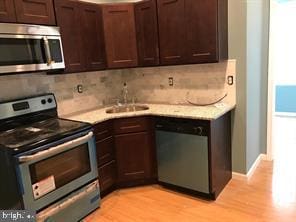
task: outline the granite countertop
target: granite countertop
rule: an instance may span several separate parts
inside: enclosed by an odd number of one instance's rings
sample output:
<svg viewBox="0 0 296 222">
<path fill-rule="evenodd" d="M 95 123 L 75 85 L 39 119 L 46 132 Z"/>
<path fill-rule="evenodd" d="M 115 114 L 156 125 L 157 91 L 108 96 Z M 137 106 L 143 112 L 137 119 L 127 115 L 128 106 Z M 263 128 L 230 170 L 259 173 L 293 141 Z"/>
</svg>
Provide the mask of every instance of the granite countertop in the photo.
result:
<svg viewBox="0 0 296 222">
<path fill-rule="evenodd" d="M 68 115 L 60 116 L 63 118 L 79 121 L 87 122 L 93 124 L 99 123 L 111 119 L 122 118 L 126 117 L 147 116 L 160 116 L 182 118 L 194 119 L 205 120 L 214 120 L 220 117 L 224 114 L 230 111 L 236 107 L 225 103 L 219 103 L 214 105 L 208 106 L 177 105 L 152 104 L 138 104 L 143 105 L 149 106 L 149 110 L 142 111 L 119 113 L 107 114 L 105 110 L 112 107 L 102 107 L 95 109 L 83 112 Z"/>
</svg>

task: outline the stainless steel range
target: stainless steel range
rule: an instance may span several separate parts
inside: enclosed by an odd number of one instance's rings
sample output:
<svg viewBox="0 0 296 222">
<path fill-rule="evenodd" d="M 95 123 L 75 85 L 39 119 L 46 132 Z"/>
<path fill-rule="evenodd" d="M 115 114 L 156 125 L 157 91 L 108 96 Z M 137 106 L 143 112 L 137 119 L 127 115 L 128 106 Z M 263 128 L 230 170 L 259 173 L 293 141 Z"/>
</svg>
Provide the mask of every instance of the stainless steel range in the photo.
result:
<svg viewBox="0 0 296 222">
<path fill-rule="evenodd" d="M 100 201 L 99 189 L 94 137 L 92 131 L 92 127 L 90 124 L 58 118 L 57 113 L 57 106 L 55 98 L 53 94 L 48 94 L 40 96 L 0 103 L 0 176 L 1 180 L 0 187 L 0 209 L 23 209 L 36 211 L 37 215 L 38 221 L 44 221 L 50 219 L 54 221 L 77 221 L 99 207 Z"/>
</svg>

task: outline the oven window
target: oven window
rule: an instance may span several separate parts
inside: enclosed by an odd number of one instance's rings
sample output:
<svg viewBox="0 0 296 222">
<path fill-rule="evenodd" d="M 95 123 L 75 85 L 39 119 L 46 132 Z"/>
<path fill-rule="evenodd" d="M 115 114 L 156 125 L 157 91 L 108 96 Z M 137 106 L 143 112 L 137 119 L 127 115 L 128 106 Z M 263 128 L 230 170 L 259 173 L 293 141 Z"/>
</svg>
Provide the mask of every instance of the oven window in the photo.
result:
<svg viewBox="0 0 296 222">
<path fill-rule="evenodd" d="M 43 47 L 43 43 L 41 39 L 22 39 L 4 38 L 0 38 L 0 66 L 18 65 L 31 64 L 39 64 L 46 63 L 45 60 L 44 50 Z"/>
<path fill-rule="evenodd" d="M 88 148 L 88 144 L 87 143 L 76 147 L 68 151 L 61 153 L 57 155 L 41 161 L 30 165 L 30 172 L 32 183 L 32 185 L 45 179 L 49 177 L 53 176 L 56 189 L 82 176 L 91 171 Z"/>
</svg>

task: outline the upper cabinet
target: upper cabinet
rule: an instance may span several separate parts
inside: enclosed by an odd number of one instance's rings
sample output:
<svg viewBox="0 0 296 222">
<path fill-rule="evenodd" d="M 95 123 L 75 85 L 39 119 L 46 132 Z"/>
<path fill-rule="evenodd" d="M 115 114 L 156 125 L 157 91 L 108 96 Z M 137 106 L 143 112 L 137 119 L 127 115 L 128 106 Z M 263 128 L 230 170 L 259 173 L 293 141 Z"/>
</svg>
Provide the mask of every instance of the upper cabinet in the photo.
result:
<svg viewBox="0 0 296 222">
<path fill-rule="evenodd" d="M 65 72 L 77 72 L 101 70 L 106 69 L 168 65 L 210 63 L 228 59 L 228 0 L 144 0 L 132 2 L 110 3 L 98 4 L 75 0 L 0 0 L 0 22 L 23 23 L 47 25 L 55 25 L 60 26 L 65 64 Z"/>
<path fill-rule="evenodd" d="M 185 63 L 185 55 L 186 45 L 185 47 L 186 42 L 185 37 L 186 39 L 185 26 L 185 10 L 184 6 L 185 4 L 185 0 L 158 0 L 158 17 L 159 31 L 160 53 L 161 65 L 180 64 Z"/>
<path fill-rule="evenodd" d="M 57 24 L 60 28 L 63 46 L 63 50 L 66 69 L 65 67 L 65 72 L 76 72 L 83 71 L 85 68 L 84 56 L 82 48 L 82 34 L 80 31 L 80 21 L 81 23 L 79 5 L 78 1 L 64 0 L 55 0 L 55 8 L 56 12 Z"/>
<path fill-rule="evenodd" d="M 33 24 L 50 25 L 54 25 L 56 24 L 53 4 L 53 0 L 0 0 L 0 22 L 25 23 Z"/>
<path fill-rule="evenodd" d="M 105 49 L 103 29 L 102 16 L 102 11 L 100 6 L 95 4 L 85 3 L 80 3 L 80 7 L 81 15 L 82 22 L 81 33 L 83 33 L 83 42 L 85 54 L 86 63 L 86 67 L 88 71 L 95 70 L 101 70 L 106 68 Z"/>
<path fill-rule="evenodd" d="M 199 63 L 216 62 L 223 59 L 227 59 L 228 55 L 227 20 L 227 0 L 157 0 L 158 6 L 158 11 L 160 46 L 160 59 L 162 65 Z"/>
<path fill-rule="evenodd" d="M 16 22 L 16 18 L 15 9 L 14 1 L 12 0 L 0 0 L 0 22 Z"/>
<path fill-rule="evenodd" d="M 125 3 L 123 4 L 108 4 L 103 6 L 103 13 L 104 31 L 106 47 L 106 51 L 108 68 L 136 67 L 138 63 L 137 52 L 136 32 L 135 28 L 134 5 Z"/>
<path fill-rule="evenodd" d="M 70 0 L 55 0 L 55 5 L 57 24 L 60 28 L 62 38 L 65 64 L 65 72 L 76 72 L 100 70 L 105 68 L 105 55 L 102 23 L 101 10 L 100 6 L 96 4 L 87 3 Z"/>
<path fill-rule="evenodd" d="M 56 24 L 53 4 L 53 0 L 14 0 L 16 12 L 17 22 L 22 23 L 40 24 L 45 25 L 54 25 Z"/>
<path fill-rule="evenodd" d="M 227 0 L 185 0 L 185 15 L 186 33 L 187 34 L 186 41 L 187 41 L 186 48 L 186 61 L 189 63 L 196 63 L 217 62 L 222 59 L 227 59 L 228 55 L 227 26 Z"/>
<path fill-rule="evenodd" d="M 135 4 L 135 16 L 136 24 L 137 38 L 138 56 L 138 60 L 139 66 L 154 66 L 159 64 L 159 52 L 158 37 L 157 14 L 157 9 L 155 0 L 145 0 Z"/>
</svg>

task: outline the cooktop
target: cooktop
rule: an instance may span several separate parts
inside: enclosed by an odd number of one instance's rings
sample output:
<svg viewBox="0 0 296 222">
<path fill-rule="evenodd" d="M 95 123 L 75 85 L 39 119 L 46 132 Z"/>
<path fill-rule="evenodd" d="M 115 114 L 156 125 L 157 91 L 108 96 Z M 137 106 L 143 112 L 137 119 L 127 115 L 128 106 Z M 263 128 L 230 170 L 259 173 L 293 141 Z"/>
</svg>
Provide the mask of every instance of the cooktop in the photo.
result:
<svg viewBox="0 0 296 222">
<path fill-rule="evenodd" d="M 0 103 L 0 152 L 5 150 L 14 153 L 18 153 L 33 149 L 53 142 L 57 142 L 66 137 L 79 135 L 84 131 L 91 130 L 92 125 L 87 123 L 75 121 L 59 118 L 57 114 L 57 105 L 55 97 L 53 94 L 45 94 L 43 95 L 3 102 Z"/>
<path fill-rule="evenodd" d="M 0 131 L 0 147 L 4 148 L 14 149 L 15 151 L 19 151 L 22 149 L 28 149 L 42 144 L 52 142 L 50 141 L 55 141 L 60 139 L 91 128 L 91 125 L 86 123 L 69 120 L 57 118 L 51 118 L 53 119 L 48 119 L 40 121 L 25 125 L 20 125 L 16 127 L 4 131 Z"/>
</svg>

